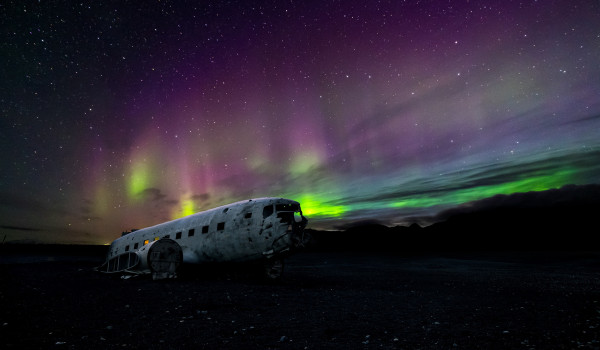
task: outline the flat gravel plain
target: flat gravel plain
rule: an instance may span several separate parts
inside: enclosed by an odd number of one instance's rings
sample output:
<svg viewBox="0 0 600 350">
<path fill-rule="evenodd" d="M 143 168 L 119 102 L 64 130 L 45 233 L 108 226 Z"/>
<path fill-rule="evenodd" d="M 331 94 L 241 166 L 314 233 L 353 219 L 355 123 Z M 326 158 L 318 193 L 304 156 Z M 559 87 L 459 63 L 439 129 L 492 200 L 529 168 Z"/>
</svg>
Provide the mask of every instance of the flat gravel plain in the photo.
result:
<svg viewBox="0 0 600 350">
<path fill-rule="evenodd" d="M 381 254 L 371 253 L 300 253 L 287 259 L 284 278 L 276 283 L 267 283 L 251 273 L 247 266 L 208 266 L 184 269 L 176 280 L 153 281 L 147 277 L 122 278 L 92 271 L 102 260 L 67 256 L 30 259 L 6 259 L 0 266 L 0 343 L 3 349 L 119 349 L 127 348 L 162 349 L 178 348 L 209 349 L 323 349 L 327 348 L 360 349 L 600 349 L 600 253 L 496 253 Z"/>
</svg>

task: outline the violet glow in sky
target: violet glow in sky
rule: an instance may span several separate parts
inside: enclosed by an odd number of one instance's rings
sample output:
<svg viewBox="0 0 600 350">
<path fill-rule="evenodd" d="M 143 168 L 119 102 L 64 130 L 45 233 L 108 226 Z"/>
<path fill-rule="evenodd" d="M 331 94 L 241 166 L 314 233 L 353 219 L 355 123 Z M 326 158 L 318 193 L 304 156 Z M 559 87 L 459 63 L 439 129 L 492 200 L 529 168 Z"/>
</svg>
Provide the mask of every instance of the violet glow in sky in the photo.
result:
<svg viewBox="0 0 600 350">
<path fill-rule="evenodd" d="M 87 243 L 108 243 L 126 229 L 143 227 L 231 202 L 254 197 L 278 196 L 299 200 L 312 228 L 329 228 L 367 219 L 389 224 L 429 223 L 439 211 L 490 196 L 600 182 L 600 2 L 588 1 L 258 1 L 188 3 L 184 1 L 113 2 L 10 2 L 1 4 L 1 125 L 0 225 L 8 240 Z"/>
</svg>

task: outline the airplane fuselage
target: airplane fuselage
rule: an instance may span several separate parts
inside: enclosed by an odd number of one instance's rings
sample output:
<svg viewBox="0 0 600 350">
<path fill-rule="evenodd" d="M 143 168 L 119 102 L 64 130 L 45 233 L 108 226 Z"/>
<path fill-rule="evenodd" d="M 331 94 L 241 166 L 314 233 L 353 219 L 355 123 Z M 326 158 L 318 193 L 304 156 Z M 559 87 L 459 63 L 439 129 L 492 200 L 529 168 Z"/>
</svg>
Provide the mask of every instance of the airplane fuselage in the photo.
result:
<svg viewBox="0 0 600 350">
<path fill-rule="evenodd" d="M 303 242 L 303 231 L 307 221 L 302 215 L 299 202 L 282 198 L 261 198 L 242 201 L 219 207 L 178 219 L 128 233 L 112 242 L 107 257 L 107 262 L 121 255 L 138 252 L 146 245 L 158 240 L 167 238 L 173 240 L 181 247 L 184 263 L 222 262 L 236 262 L 266 259 L 277 259 L 284 256 Z"/>
</svg>

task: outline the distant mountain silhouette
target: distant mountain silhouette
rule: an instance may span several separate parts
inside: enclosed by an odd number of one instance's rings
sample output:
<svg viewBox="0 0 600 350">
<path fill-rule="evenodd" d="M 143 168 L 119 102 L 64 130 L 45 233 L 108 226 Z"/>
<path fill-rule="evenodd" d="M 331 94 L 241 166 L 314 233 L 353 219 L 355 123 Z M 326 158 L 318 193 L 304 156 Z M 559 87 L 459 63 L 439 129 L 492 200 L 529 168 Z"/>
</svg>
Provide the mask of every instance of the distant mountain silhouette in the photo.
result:
<svg viewBox="0 0 600 350">
<path fill-rule="evenodd" d="M 314 239 L 310 249 L 338 251 L 378 251 L 397 252 L 420 251 L 475 251 L 520 250 L 599 250 L 600 246 L 595 244 L 599 232 L 596 219 L 600 214 L 600 185 L 587 185 L 581 186 L 569 185 L 561 188 L 545 191 L 499 195 L 470 203 L 442 212 L 435 217 L 436 224 L 423 228 L 415 224 L 408 227 L 388 227 L 372 222 L 360 223 L 343 231 L 322 231 L 309 230 Z"/>
</svg>

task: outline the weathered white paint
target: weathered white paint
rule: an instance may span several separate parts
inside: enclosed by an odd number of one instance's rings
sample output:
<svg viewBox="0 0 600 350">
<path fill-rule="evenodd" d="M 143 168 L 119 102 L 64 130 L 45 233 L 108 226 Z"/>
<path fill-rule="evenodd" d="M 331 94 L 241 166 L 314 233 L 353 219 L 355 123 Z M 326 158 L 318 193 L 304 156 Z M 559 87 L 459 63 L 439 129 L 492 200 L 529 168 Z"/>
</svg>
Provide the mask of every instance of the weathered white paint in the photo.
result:
<svg viewBox="0 0 600 350">
<path fill-rule="evenodd" d="M 260 198 L 242 201 L 219 207 L 178 219 L 128 233 L 112 242 L 107 257 L 107 263 L 119 255 L 140 251 L 146 244 L 162 238 L 170 238 L 180 245 L 183 250 L 183 263 L 224 262 L 235 262 L 265 259 L 280 259 L 304 241 L 303 230 L 307 221 L 302 215 L 299 202 L 282 198 Z"/>
</svg>

